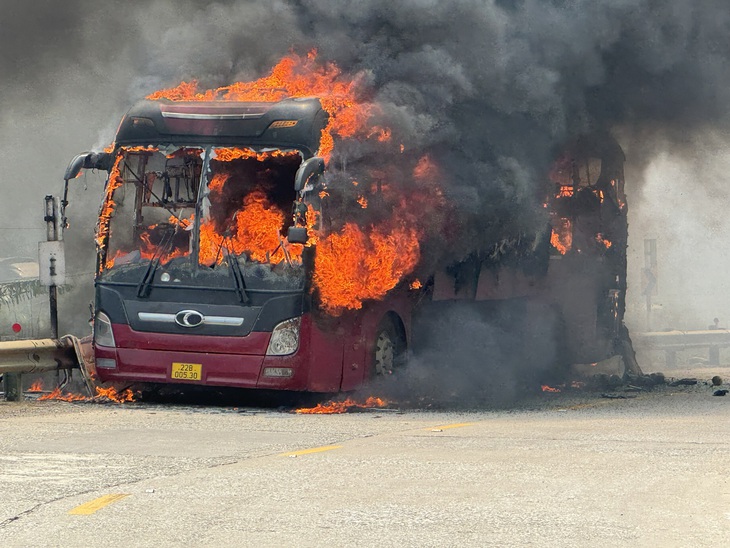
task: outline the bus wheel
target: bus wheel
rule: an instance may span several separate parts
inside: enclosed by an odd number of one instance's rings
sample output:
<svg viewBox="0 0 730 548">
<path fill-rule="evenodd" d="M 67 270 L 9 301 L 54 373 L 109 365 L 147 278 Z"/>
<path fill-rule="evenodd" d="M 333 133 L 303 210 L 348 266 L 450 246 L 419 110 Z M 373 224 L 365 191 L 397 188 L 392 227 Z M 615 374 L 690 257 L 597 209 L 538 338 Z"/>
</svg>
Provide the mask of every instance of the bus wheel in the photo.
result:
<svg viewBox="0 0 730 548">
<path fill-rule="evenodd" d="M 374 344 L 373 365 L 372 371 L 374 377 L 383 377 L 391 375 L 398 366 L 401 365 L 405 356 L 405 342 L 403 337 L 390 318 L 386 318 L 381 323 L 376 332 Z"/>
</svg>

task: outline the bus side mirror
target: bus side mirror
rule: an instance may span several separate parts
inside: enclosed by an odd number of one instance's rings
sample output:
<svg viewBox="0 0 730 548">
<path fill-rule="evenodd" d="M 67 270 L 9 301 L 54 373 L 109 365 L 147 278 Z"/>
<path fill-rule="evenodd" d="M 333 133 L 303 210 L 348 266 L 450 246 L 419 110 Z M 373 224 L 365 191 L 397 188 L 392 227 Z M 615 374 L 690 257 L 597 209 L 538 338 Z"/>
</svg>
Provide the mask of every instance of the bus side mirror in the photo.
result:
<svg viewBox="0 0 730 548">
<path fill-rule="evenodd" d="M 294 186 L 297 192 L 301 192 L 305 187 L 309 179 L 313 176 L 323 174 L 325 167 L 325 163 L 323 158 L 319 157 L 312 157 L 301 164 L 296 174 Z"/>
<path fill-rule="evenodd" d="M 306 244 L 308 240 L 307 227 L 290 226 L 287 235 L 287 239 L 290 244 Z"/>
<path fill-rule="evenodd" d="M 96 169 L 108 171 L 111 166 L 113 157 L 111 153 L 103 152 L 98 153 L 88 152 L 76 155 L 69 164 L 66 170 L 64 177 L 65 181 L 76 178 L 80 173 L 82 169 Z"/>
</svg>

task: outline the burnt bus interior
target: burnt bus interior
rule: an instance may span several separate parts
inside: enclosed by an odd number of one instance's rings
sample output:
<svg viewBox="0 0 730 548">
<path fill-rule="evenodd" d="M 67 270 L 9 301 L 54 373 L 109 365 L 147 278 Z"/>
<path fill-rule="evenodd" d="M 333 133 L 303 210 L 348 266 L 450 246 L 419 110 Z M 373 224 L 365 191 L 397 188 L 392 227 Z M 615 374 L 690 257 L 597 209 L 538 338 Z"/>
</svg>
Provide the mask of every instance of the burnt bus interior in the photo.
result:
<svg viewBox="0 0 730 548">
<path fill-rule="evenodd" d="M 256 155 L 224 161 L 211 158 L 206 178 L 200 191 L 204 151 L 196 148 L 179 148 L 170 154 L 158 150 L 122 151 L 123 159 L 120 165 L 121 182 L 111 195 L 114 211 L 110 219 L 108 245 L 105 251 L 105 266 L 109 270 L 158 258 L 162 264 L 190 256 L 194 249 L 196 224 L 195 220 L 196 210 L 200 211 L 200 229 L 203 235 L 198 238 L 198 265 L 215 269 L 229 254 L 244 255 L 244 259 L 262 262 L 278 262 L 274 257 L 283 244 L 286 231 L 293 221 L 292 212 L 297 196 L 294 186 L 294 178 L 303 158 L 296 152 L 271 156 Z M 260 241 L 242 242 L 240 219 L 246 214 L 246 206 L 252 202 L 253 197 L 269 212 L 271 224 L 254 233 Z"/>
<path fill-rule="evenodd" d="M 627 259 L 626 254 L 628 231 L 626 197 L 624 191 L 624 154 L 617 142 L 606 134 L 596 134 L 579 139 L 569 147 L 556 163 L 550 175 L 551 192 L 550 205 L 552 229 L 552 254 L 548 279 L 548 293 L 561 305 L 566 328 L 569 332 L 567 339 L 571 361 L 579 363 L 590 363 L 621 354 L 628 369 L 638 369 L 626 328 L 623 324 L 625 308 Z"/>
<path fill-rule="evenodd" d="M 557 159 L 545 182 L 545 208 L 549 221 L 543 233 L 496 243 L 501 252 L 496 259 L 488 253 L 472 255 L 465 260 L 437 271 L 434 277 L 433 301 L 444 309 L 459 301 L 481 301 L 488 312 L 499 301 L 505 302 L 501 310 L 524 318 L 525 324 L 553 322 L 559 326 L 563 343 L 559 360 L 565 363 L 592 363 L 620 354 L 629 368 L 637 368 L 623 319 L 625 308 L 626 280 L 627 210 L 624 189 L 624 153 L 614 139 L 607 135 L 588 135 L 569 145 Z M 506 313 L 500 311 L 498 323 L 505 321 Z"/>
<path fill-rule="evenodd" d="M 106 268 L 119 267 L 152 259 L 156 252 L 162 253 L 164 258 L 188 256 L 191 249 L 191 231 L 183 229 L 183 224 L 194 215 L 198 194 L 202 162 L 199 149 L 180 149 L 169 156 L 157 151 L 120 152 L 123 156 L 120 167 L 121 185 L 115 189 L 111 197 L 114 209 L 110 222 L 110 235 L 106 251 Z"/>
<path fill-rule="evenodd" d="M 318 100 L 305 98 L 266 103 L 141 101 L 130 110 L 119 125 L 113 153 L 77 155 L 66 172 L 67 183 L 82 167 L 110 170 L 107 197 L 101 210 L 98 234 L 98 280 L 102 283 L 138 283 L 145 280 L 137 295 L 144 298 L 161 283 L 202 286 L 228 284 L 234 279 L 234 286 L 302 288 L 304 283 L 302 237 L 306 241 L 307 210 L 320 207 L 318 194 L 297 180 L 307 160 L 313 161 L 327 117 Z M 295 245 L 286 241 L 289 227 L 302 227 Z"/>
</svg>

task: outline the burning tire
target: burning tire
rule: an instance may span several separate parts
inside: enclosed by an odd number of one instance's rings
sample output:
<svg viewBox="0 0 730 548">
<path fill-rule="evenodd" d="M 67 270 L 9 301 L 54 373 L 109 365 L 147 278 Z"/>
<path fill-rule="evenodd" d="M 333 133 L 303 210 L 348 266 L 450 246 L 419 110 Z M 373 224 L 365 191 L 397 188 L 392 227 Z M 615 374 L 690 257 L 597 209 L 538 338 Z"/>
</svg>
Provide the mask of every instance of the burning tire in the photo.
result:
<svg viewBox="0 0 730 548">
<path fill-rule="evenodd" d="M 398 320 L 391 317 L 386 317 L 381 322 L 375 332 L 373 347 L 373 360 L 371 372 L 374 378 L 385 377 L 393 374 L 396 369 L 404 364 L 406 355 L 406 343 L 403 329 Z"/>
</svg>

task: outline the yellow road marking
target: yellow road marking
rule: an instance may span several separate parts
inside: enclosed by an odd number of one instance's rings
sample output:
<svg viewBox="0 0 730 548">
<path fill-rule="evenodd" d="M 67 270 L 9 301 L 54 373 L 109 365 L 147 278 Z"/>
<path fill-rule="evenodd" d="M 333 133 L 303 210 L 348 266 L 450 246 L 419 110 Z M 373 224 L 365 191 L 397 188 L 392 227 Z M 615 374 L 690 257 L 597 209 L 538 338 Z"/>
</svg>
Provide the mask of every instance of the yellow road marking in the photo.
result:
<svg viewBox="0 0 730 548">
<path fill-rule="evenodd" d="M 477 424 L 472 422 L 468 423 L 456 423 L 452 424 L 433 427 L 428 428 L 425 430 L 434 431 L 440 431 L 449 429 L 465 427 Z"/>
<path fill-rule="evenodd" d="M 108 505 L 116 501 L 129 496 L 129 494 L 110 494 L 98 498 L 71 509 L 68 513 L 74 515 L 89 515 L 94 513 Z"/>
<path fill-rule="evenodd" d="M 343 446 L 335 445 L 331 445 L 329 446 L 325 446 L 286 453 L 283 453 L 279 456 L 297 456 L 316 453 L 337 449 L 341 448 Z"/>
</svg>

